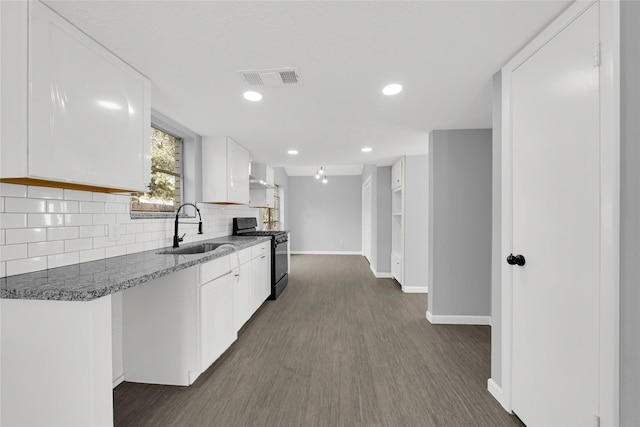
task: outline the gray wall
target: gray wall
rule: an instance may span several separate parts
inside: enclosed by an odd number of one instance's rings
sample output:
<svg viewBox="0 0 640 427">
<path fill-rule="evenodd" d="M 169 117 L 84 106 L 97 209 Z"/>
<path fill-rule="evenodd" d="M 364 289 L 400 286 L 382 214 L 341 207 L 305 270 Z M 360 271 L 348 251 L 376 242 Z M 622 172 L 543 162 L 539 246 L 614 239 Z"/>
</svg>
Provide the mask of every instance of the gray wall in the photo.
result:
<svg viewBox="0 0 640 427">
<path fill-rule="evenodd" d="M 501 190 L 502 168 L 501 160 L 502 128 L 502 104 L 501 71 L 493 75 L 492 110 L 492 124 L 493 128 L 492 137 L 492 252 L 491 275 L 492 288 L 491 309 L 491 377 L 498 386 L 502 386 L 502 359 L 501 298 L 501 269 L 503 260 L 500 252 L 502 235 L 501 230 L 502 223 L 501 212 Z"/>
<path fill-rule="evenodd" d="M 404 269 L 403 286 L 428 288 L 428 252 L 429 240 L 428 229 L 429 199 L 428 195 L 429 189 L 429 157 L 425 155 L 405 156 L 404 203 Z"/>
<path fill-rule="evenodd" d="M 288 222 L 291 233 L 291 251 L 330 252 L 361 252 L 362 204 L 362 187 L 361 176 L 329 176 L 328 184 L 323 184 L 312 176 L 308 177 L 291 176 L 288 180 L 288 205 L 289 217 Z"/>
<path fill-rule="evenodd" d="M 474 316 L 491 316 L 491 241 L 492 143 L 492 133 L 490 129 L 472 130 L 450 130 L 434 131 L 430 133 L 429 145 L 429 230 L 430 234 L 429 259 L 429 289 L 428 308 L 431 315 Z"/>
<path fill-rule="evenodd" d="M 620 421 L 622 426 L 640 426 L 640 261 L 640 185 L 640 25 L 640 2 L 624 1 L 621 4 L 621 265 L 620 304 Z"/>
<path fill-rule="evenodd" d="M 376 236 L 374 249 L 376 253 L 376 263 L 373 265 L 378 273 L 391 273 L 392 224 L 392 202 L 391 179 L 391 166 L 376 167 L 377 176 L 376 193 L 377 193 L 375 210 L 376 212 Z"/>
</svg>

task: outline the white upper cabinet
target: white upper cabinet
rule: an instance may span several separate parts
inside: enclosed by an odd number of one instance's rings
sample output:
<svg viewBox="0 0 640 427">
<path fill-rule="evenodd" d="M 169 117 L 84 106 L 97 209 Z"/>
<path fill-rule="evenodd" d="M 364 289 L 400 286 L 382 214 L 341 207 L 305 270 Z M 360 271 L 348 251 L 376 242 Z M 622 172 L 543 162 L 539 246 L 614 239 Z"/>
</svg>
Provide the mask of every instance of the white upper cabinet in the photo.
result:
<svg viewBox="0 0 640 427">
<path fill-rule="evenodd" d="M 248 151 L 230 137 L 204 137 L 202 143 L 203 202 L 229 204 L 249 204 L 249 189 L 250 155 Z"/>
<path fill-rule="evenodd" d="M 145 191 L 150 181 L 150 86 L 149 80 L 40 2 L 2 2 L 1 48 L 2 58 L 2 142 L 0 146 L 0 178 L 6 181 L 65 187 L 95 187 L 99 191 Z"/>
</svg>

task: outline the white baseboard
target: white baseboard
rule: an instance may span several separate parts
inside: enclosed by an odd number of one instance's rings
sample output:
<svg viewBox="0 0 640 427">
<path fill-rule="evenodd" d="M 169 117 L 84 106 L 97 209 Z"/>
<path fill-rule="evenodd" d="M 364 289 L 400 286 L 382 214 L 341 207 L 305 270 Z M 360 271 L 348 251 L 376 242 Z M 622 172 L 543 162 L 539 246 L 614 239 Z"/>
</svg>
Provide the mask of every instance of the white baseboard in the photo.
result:
<svg viewBox="0 0 640 427">
<path fill-rule="evenodd" d="M 123 373 L 123 375 L 121 375 L 115 379 L 113 381 L 113 388 L 115 388 L 124 381 L 125 378 Z"/>
<path fill-rule="evenodd" d="M 392 274 L 390 272 L 386 273 L 382 272 L 377 272 L 375 268 L 370 263 L 370 269 L 375 277 L 378 278 L 393 278 Z"/>
<path fill-rule="evenodd" d="M 511 409 L 506 405 L 502 388 L 491 378 L 488 378 L 487 388 L 490 393 L 501 405 L 507 412 L 511 413 Z"/>
<path fill-rule="evenodd" d="M 362 256 L 362 252 L 356 251 L 290 251 L 290 254 L 295 255 L 357 255 Z"/>
<path fill-rule="evenodd" d="M 491 325 L 491 316 L 475 316 L 463 315 L 459 316 L 447 315 L 434 315 L 427 311 L 426 313 L 426 317 L 429 322 L 433 324 L 451 324 L 474 325 Z"/>
<path fill-rule="evenodd" d="M 423 293 L 427 294 L 428 292 L 428 287 L 426 286 L 409 286 L 401 285 L 402 289 L 403 292 L 408 293 Z"/>
</svg>

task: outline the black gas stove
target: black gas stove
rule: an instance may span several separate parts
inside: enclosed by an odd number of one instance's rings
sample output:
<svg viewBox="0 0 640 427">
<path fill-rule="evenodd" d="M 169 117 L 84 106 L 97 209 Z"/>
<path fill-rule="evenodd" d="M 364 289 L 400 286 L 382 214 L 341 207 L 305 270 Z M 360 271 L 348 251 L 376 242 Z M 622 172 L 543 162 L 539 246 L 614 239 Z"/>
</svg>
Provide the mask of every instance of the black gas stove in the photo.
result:
<svg viewBox="0 0 640 427">
<path fill-rule="evenodd" d="M 240 236 L 266 236 L 271 237 L 271 292 L 270 299 L 275 300 L 282 292 L 288 283 L 288 234 L 286 231 L 266 230 L 257 230 L 257 219 L 254 217 L 243 217 L 241 218 L 233 218 L 233 235 Z"/>
</svg>

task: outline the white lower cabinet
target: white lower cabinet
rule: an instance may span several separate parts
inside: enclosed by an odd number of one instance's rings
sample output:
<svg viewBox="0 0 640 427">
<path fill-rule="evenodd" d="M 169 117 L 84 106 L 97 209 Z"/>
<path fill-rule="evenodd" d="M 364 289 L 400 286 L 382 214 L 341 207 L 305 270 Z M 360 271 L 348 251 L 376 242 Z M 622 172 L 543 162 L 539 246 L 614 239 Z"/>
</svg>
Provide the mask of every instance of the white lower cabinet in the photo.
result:
<svg viewBox="0 0 640 427">
<path fill-rule="evenodd" d="M 125 381 L 157 384 L 180 385 L 184 386 L 192 384 L 236 339 L 233 311 L 234 289 L 234 272 L 230 268 L 229 255 L 200 265 L 185 269 L 123 291 L 123 362 Z"/>
<path fill-rule="evenodd" d="M 145 383 L 189 386 L 226 351 L 237 338 L 237 332 L 270 295 L 271 275 L 270 242 L 267 241 L 233 254 L 182 270 L 123 291 L 122 296 L 122 362 L 125 381 Z"/>
<path fill-rule="evenodd" d="M 252 278 L 251 283 L 251 311 L 254 312 L 259 308 L 270 295 L 271 291 L 271 255 L 269 246 L 271 242 L 267 242 L 261 245 L 254 246 L 253 254 L 257 254 L 251 261 Z"/>
<path fill-rule="evenodd" d="M 219 278 L 204 284 L 200 287 L 201 325 L 200 331 L 201 351 L 201 370 L 205 370 L 212 364 L 226 351 L 237 338 L 237 331 L 234 325 L 234 304 L 229 302 L 234 301 L 234 289 L 235 275 L 231 274 L 226 274 Z"/>
</svg>

